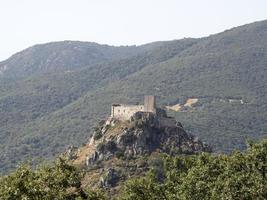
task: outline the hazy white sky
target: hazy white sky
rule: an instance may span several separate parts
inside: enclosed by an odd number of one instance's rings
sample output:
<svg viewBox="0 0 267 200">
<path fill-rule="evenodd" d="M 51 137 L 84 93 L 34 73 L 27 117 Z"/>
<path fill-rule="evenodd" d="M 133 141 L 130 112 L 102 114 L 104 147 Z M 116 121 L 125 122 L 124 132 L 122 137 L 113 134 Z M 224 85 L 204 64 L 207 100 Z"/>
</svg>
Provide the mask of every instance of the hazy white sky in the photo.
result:
<svg viewBox="0 0 267 200">
<path fill-rule="evenodd" d="M 244 24 L 267 19 L 267 0 L 0 0 L 0 60 L 5 59 L 16 52 L 37 43 L 41 43 L 64 40 L 72 40 L 91 41 L 113 45 L 123 45 L 144 44 L 152 41 L 178 39 L 185 37 L 202 37 Z"/>
</svg>

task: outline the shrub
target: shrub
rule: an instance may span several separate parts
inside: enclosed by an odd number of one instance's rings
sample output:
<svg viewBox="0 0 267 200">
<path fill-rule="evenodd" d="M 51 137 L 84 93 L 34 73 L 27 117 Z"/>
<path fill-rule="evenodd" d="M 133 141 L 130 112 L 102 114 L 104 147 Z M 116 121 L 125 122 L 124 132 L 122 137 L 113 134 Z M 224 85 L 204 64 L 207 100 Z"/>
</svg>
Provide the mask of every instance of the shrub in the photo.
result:
<svg viewBox="0 0 267 200">
<path fill-rule="evenodd" d="M 94 140 L 99 140 L 102 136 L 102 132 L 100 130 L 96 130 L 98 131 L 95 131 L 93 138 L 94 136 Z"/>
<path fill-rule="evenodd" d="M 117 150 L 117 146 L 115 142 L 111 140 L 107 142 L 105 146 L 105 149 L 110 152 L 115 152 Z"/>
</svg>

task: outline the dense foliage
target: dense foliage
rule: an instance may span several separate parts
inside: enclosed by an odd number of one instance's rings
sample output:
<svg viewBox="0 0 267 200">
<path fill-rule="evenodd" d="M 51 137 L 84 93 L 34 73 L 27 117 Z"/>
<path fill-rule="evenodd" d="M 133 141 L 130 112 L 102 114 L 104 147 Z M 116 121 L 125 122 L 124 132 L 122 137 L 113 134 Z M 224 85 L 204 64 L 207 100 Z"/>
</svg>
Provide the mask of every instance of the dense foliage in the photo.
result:
<svg viewBox="0 0 267 200">
<path fill-rule="evenodd" d="M 0 178 L 0 199 L 3 200 L 45 200 L 79 200 L 85 199 L 94 200 L 100 200 L 105 198 L 101 192 L 86 191 L 81 188 L 82 173 L 77 170 L 76 168 L 68 164 L 63 158 L 59 158 L 53 166 L 45 165 L 35 170 L 31 169 L 30 165 L 23 165 L 19 167 L 16 171 L 7 176 Z"/>
<path fill-rule="evenodd" d="M 213 147 L 215 151 L 230 152 L 233 148 L 244 149 L 246 138 L 259 138 L 266 137 L 267 123 L 266 88 L 267 78 L 267 21 L 262 21 L 229 30 L 206 38 L 196 39 L 185 39 L 166 42 L 158 42 L 140 46 L 118 47 L 88 43 L 67 41 L 34 46 L 16 54 L 9 59 L 0 63 L 0 91 L 0 172 L 6 172 L 28 157 L 36 158 L 40 157 L 51 158 L 71 144 L 76 145 L 86 142 L 90 133 L 90 129 L 99 118 L 106 117 L 110 112 L 110 104 L 115 102 L 130 103 L 143 102 L 143 94 L 153 94 L 159 96 L 158 105 L 172 105 L 178 103 L 183 104 L 187 98 L 195 97 L 200 100 L 190 109 L 172 113 L 183 125 L 188 132 L 198 136 Z M 241 100 L 245 103 L 229 103 L 233 99 Z"/>
<path fill-rule="evenodd" d="M 198 200 L 241 199 L 252 200 L 256 199 L 263 200 L 267 198 L 267 139 L 257 143 L 249 142 L 248 149 L 244 152 L 235 151 L 228 155 L 223 154 L 215 155 L 206 153 L 194 155 L 180 156 L 172 157 L 168 155 L 164 155 L 160 156 L 150 164 L 151 171 L 144 177 L 139 177 L 128 180 L 117 195 L 117 197 L 109 197 L 109 199 L 132 200 Z M 6 176 L 0 177 L 0 194 L 1 200 L 12 200 L 16 199 L 35 200 L 55 200 L 80 200 L 84 199 L 91 200 L 104 200 L 108 199 L 104 191 L 96 190 L 92 190 L 82 187 L 82 181 L 85 173 L 80 171 L 62 158 L 58 158 L 54 164 L 40 166 L 36 169 L 32 169 L 28 164 L 21 165 L 17 170 Z"/>
<path fill-rule="evenodd" d="M 238 151 L 233 152 L 231 155 L 221 155 L 203 154 L 199 155 L 182 157 L 180 156 L 174 158 L 167 156 L 165 159 L 165 163 L 163 173 L 164 179 L 159 181 L 157 173 L 152 171 L 147 177 L 130 180 L 125 187 L 124 193 L 121 199 L 128 200 L 181 200 L 228 199 L 245 199 L 249 200 L 258 199 L 267 199 L 267 140 L 258 143 L 250 143 L 246 152 L 242 153 Z"/>
</svg>

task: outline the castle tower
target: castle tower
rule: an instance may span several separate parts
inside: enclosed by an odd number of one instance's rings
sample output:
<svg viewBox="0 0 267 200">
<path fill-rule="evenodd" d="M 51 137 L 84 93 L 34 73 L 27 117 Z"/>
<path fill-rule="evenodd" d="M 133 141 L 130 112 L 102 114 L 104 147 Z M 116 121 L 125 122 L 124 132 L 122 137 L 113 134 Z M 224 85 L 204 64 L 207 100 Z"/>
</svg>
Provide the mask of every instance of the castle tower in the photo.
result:
<svg viewBox="0 0 267 200">
<path fill-rule="evenodd" d="M 155 96 L 151 95 L 146 95 L 144 101 L 144 112 L 151 112 L 155 113 L 156 111 L 156 101 Z"/>
</svg>

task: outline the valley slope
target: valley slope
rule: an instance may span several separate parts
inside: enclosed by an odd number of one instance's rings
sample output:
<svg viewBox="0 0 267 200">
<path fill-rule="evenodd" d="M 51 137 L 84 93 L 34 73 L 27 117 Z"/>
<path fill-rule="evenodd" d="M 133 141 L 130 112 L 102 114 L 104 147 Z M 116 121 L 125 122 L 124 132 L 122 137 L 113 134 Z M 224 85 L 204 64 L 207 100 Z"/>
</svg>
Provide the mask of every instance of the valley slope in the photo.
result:
<svg viewBox="0 0 267 200">
<path fill-rule="evenodd" d="M 267 108 L 266 104 L 267 96 L 267 20 L 231 29 L 221 33 L 204 38 L 196 39 L 186 39 L 163 42 L 157 42 L 140 46 L 114 47 L 92 43 L 67 41 L 38 45 L 25 50 L 0 63 L 0 146 L 1 150 L 0 159 L 0 168 L 3 172 L 15 167 L 17 163 L 29 157 L 41 157 L 49 158 L 64 150 L 69 144 L 78 145 L 85 143 L 95 122 L 109 115 L 110 107 L 112 102 L 131 103 L 141 102 L 144 94 L 157 95 L 159 100 L 158 104 L 163 106 L 185 103 L 188 98 L 197 98 L 198 102 L 191 107 L 177 112 L 171 110 L 169 114 L 175 116 L 184 126 L 186 131 L 198 136 L 204 141 L 210 144 L 216 152 L 228 152 L 234 148 L 244 149 L 245 139 L 263 138 L 267 136 Z"/>
</svg>

